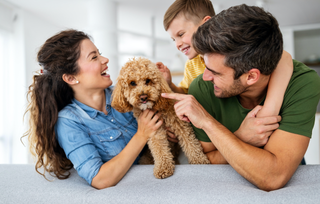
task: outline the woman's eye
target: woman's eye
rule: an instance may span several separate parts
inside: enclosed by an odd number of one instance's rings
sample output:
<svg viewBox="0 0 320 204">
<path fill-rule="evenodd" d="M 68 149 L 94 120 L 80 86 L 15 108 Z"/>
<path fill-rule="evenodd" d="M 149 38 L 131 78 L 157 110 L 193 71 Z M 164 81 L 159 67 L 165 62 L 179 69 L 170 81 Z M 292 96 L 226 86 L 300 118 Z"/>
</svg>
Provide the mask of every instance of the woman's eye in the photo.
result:
<svg viewBox="0 0 320 204">
<path fill-rule="evenodd" d="M 150 79 L 146 79 L 146 84 L 148 84 L 152 81 Z"/>
<path fill-rule="evenodd" d="M 136 86 L 136 83 L 133 81 L 131 81 L 130 84 L 132 86 Z"/>
<path fill-rule="evenodd" d="M 96 59 L 98 57 L 96 56 L 95 56 L 91 59 Z"/>
</svg>

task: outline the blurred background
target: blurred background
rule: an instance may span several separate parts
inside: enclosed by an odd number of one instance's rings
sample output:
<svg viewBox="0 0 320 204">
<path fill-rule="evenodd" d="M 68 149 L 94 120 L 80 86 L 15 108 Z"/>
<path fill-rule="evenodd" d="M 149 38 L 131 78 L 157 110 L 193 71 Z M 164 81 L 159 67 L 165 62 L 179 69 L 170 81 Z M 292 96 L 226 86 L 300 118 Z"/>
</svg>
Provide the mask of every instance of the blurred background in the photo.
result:
<svg viewBox="0 0 320 204">
<path fill-rule="evenodd" d="M 164 29 L 162 22 L 165 11 L 174 1 L 170 0 L 40 0 L 0 0 L 0 164 L 24 164 L 33 162 L 28 152 L 27 138 L 19 139 L 27 129 L 28 122 L 26 117 L 23 122 L 23 116 L 27 106 L 26 93 L 31 82 L 33 74 L 40 68 L 36 61 L 36 54 L 42 44 L 51 36 L 62 30 L 70 28 L 81 30 L 92 36 L 96 45 L 102 54 L 110 59 L 109 67 L 111 78 L 115 82 L 122 65 L 130 58 L 137 56 L 144 56 L 155 62 L 161 61 L 172 70 L 174 84 L 178 84 L 182 78 L 184 65 L 187 58 L 176 50 L 174 43 Z M 320 0 L 212 0 L 216 13 L 235 5 L 244 4 L 259 6 L 270 12 L 278 19 L 284 38 L 284 48 L 296 59 L 305 63 L 320 74 Z M 312 138 L 306 155 L 307 164 L 319 164 L 320 157 L 319 152 L 319 114 L 317 114 Z M 318 113 L 320 108 L 318 104 Z"/>
</svg>

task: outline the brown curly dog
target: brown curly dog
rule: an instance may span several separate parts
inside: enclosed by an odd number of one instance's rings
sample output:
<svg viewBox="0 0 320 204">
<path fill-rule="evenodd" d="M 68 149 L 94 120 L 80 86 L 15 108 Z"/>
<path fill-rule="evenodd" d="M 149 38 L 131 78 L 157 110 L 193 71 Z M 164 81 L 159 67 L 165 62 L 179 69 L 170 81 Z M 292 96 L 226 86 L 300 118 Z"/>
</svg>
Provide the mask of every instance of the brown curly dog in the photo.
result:
<svg viewBox="0 0 320 204">
<path fill-rule="evenodd" d="M 172 100 L 161 97 L 161 93 L 168 93 L 172 92 L 156 65 L 149 60 L 144 58 L 133 58 L 124 65 L 121 70 L 113 94 L 112 107 L 113 107 L 120 112 L 126 112 L 133 111 L 134 116 L 138 118 L 142 110 L 149 109 L 155 110 L 161 113 L 161 116 L 164 123 L 158 130 L 155 136 L 149 138 L 147 143 L 154 160 L 154 176 L 157 178 L 165 178 L 173 175 L 175 166 L 174 157 L 170 150 L 169 142 L 167 139 L 166 128 L 168 128 L 176 135 L 183 150 L 190 164 L 208 164 L 210 163 L 207 157 L 204 153 L 200 143 L 196 138 L 192 128 L 190 124 L 179 119 L 176 115 L 174 109 L 174 101 Z M 142 157 L 139 163 L 147 164 L 146 159 Z"/>
</svg>

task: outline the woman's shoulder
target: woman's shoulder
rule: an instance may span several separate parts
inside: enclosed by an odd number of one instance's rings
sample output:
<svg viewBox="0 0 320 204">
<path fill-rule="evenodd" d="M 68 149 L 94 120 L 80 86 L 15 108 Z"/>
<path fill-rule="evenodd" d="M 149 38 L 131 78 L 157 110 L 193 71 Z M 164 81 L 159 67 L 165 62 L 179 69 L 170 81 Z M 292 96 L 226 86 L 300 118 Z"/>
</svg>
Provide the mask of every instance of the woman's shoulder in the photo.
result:
<svg viewBox="0 0 320 204">
<path fill-rule="evenodd" d="M 73 119 L 73 120 L 78 118 L 79 112 L 78 114 L 79 110 L 78 111 L 76 105 L 73 101 L 73 103 L 71 103 L 66 106 L 61 110 L 59 111 L 58 118 L 60 118 Z"/>
</svg>

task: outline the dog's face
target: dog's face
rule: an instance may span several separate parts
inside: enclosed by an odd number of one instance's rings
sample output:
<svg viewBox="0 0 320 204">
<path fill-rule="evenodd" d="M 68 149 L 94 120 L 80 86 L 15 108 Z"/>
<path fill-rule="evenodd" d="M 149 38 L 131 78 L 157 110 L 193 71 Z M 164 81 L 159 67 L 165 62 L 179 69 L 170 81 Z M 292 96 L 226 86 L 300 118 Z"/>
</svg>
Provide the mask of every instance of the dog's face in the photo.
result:
<svg viewBox="0 0 320 204">
<path fill-rule="evenodd" d="M 155 105 L 162 106 L 161 108 L 166 108 L 164 103 L 166 99 L 162 98 L 161 95 L 162 92 L 171 92 L 170 88 L 162 76 L 156 65 L 149 60 L 144 58 L 134 58 L 126 63 L 122 68 L 119 75 L 117 84 L 114 91 L 113 96 L 112 106 L 116 109 L 121 112 L 126 112 L 132 110 L 132 106 L 141 110 L 156 108 Z"/>
<path fill-rule="evenodd" d="M 127 79 L 124 82 L 127 88 L 124 92 L 124 95 L 128 102 L 134 107 L 144 110 L 148 108 L 151 109 L 159 98 L 161 93 L 160 80 L 158 74 L 156 71 L 157 68 L 151 63 L 141 61 L 135 61 L 134 66 L 129 68 L 125 68 L 127 72 L 124 73 L 124 77 Z"/>
</svg>

